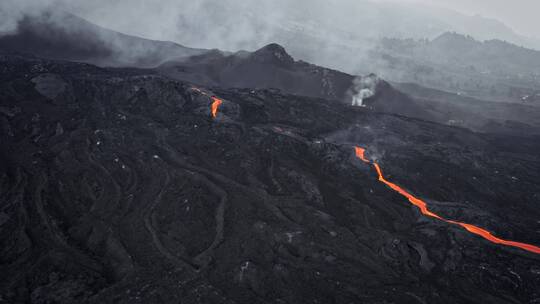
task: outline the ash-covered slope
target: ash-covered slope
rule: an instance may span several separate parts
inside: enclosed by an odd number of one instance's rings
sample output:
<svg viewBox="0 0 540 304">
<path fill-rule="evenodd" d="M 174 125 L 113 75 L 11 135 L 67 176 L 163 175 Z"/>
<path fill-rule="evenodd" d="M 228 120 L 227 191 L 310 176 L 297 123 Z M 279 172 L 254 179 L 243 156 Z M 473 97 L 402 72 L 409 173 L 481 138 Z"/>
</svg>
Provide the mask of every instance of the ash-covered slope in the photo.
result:
<svg viewBox="0 0 540 304">
<path fill-rule="evenodd" d="M 269 44 L 254 52 L 241 51 L 233 54 L 216 51 L 198 56 L 192 57 L 185 61 L 174 61 L 166 63 L 158 68 L 160 72 L 172 78 L 194 82 L 202 85 L 238 88 L 277 88 L 285 92 L 300 95 L 342 100 L 347 102 L 351 99 L 350 90 L 353 85 L 354 76 L 301 61 L 295 61 L 286 51 L 283 47 L 277 44 Z"/>
<path fill-rule="evenodd" d="M 232 54 L 215 51 L 198 56 L 191 57 L 186 60 L 168 62 L 156 69 L 159 73 L 178 80 L 188 81 L 207 86 L 215 86 L 233 88 L 276 88 L 286 93 L 337 100 L 349 105 L 355 96 L 362 90 L 361 79 L 373 77 L 377 78 L 376 85 L 369 88 L 375 94 L 364 101 L 364 105 L 381 112 L 397 114 L 445 124 L 463 127 L 482 132 L 503 132 L 509 134 L 540 134 L 540 108 L 530 104 L 517 104 L 485 101 L 418 86 L 397 83 L 391 84 L 372 75 L 360 77 L 295 60 L 288 54 L 284 48 L 276 44 L 271 44 L 253 52 L 240 52 Z"/>
<path fill-rule="evenodd" d="M 202 85 L 238 88 L 276 88 L 288 93 L 339 100 L 349 103 L 355 91 L 353 83 L 355 76 L 300 61 L 295 61 L 282 46 L 275 44 L 268 45 L 254 52 L 241 51 L 234 54 L 217 50 L 212 51 L 188 48 L 172 42 L 156 41 L 123 34 L 101 27 L 71 14 L 59 12 L 45 12 L 36 16 L 28 16 L 20 21 L 17 32 L 10 35 L 0 36 L 0 51 L 7 52 L 31 54 L 39 57 L 92 63 L 99 66 L 134 67 L 152 67 L 159 66 L 156 71 L 174 79 L 188 81 Z M 410 113 L 422 113 L 421 109 L 416 109 L 407 97 L 402 95 L 401 105 L 391 111 L 401 114 L 401 109 L 411 109 Z M 371 106 L 390 110 L 387 105 L 378 103 Z M 424 120 L 431 118 L 423 115 Z"/>
<path fill-rule="evenodd" d="M 480 100 L 458 94 L 441 91 L 427 88 L 411 83 L 392 83 L 393 87 L 413 98 L 417 105 L 430 114 L 434 121 L 456 126 L 464 127 L 481 132 L 494 133 L 502 133 L 519 135 L 526 134 L 540 134 L 540 107 L 531 102 L 520 104 L 504 102 L 496 102 Z"/>
<path fill-rule="evenodd" d="M 18 30 L 14 33 L 0 37 L 0 50 L 21 52 L 47 58 L 87 62 L 102 66 L 125 66 L 154 67 L 170 59 L 190 56 L 206 52 L 206 50 L 189 48 L 172 42 L 149 40 L 116 32 L 96 25 L 69 13 L 48 11 L 35 16 L 27 16 L 18 23 Z"/>
<path fill-rule="evenodd" d="M 200 88 L 143 71 L 103 69 L 89 65 L 1 55 L 0 60 L 0 197 L 0 274 L 0 297 L 7 302 L 172 303 L 423 303 L 505 303 L 530 302 L 537 298 L 540 281 L 539 256 L 523 250 L 494 244 L 454 226 L 422 216 L 408 201 L 379 182 L 375 171 L 354 156 L 353 145 L 366 147 L 369 158 L 381 164 L 387 177 L 427 201 L 431 209 L 447 218 L 475 224 L 503 238 L 538 245 L 540 159 L 538 139 L 481 134 L 409 118 L 379 113 L 334 101 L 289 95 L 267 90 L 213 89 Z M 223 99 L 215 119 L 210 116 L 211 95 Z"/>
<path fill-rule="evenodd" d="M 338 100 L 350 104 L 353 97 L 361 88 L 357 87 L 358 77 L 293 59 L 284 48 L 276 44 L 270 44 L 254 52 L 245 52 L 229 53 L 216 50 L 209 51 L 187 48 L 171 42 L 154 41 L 126 35 L 102 28 L 70 14 L 50 12 L 24 19 L 19 23 L 19 30 L 16 34 L 0 37 L 0 50 L 33 54 L 40 57 L 89 62 L 103 66 L 128 66 L 151 67 L 159 65 L 153 72 L 159 73 L 175 79 L 192 82 L 200 85 L 236 88 L 276 88 L 285 93 Z M 374 110 L 403 115 L 446 124 L 453 124 L 481 131 L 499 130 L 510 133 L 535 132 L 538 127 L 536 110 L 521 106 L 491 104 L 474 100 L 468 100 L 459 104 L 423 98 L 410 98 L 381 79 L 376 87 L 371 88 L 375 94 L 364 103 Z M 424 88 L 405 91 L 415 96 Z"/>
</svg>

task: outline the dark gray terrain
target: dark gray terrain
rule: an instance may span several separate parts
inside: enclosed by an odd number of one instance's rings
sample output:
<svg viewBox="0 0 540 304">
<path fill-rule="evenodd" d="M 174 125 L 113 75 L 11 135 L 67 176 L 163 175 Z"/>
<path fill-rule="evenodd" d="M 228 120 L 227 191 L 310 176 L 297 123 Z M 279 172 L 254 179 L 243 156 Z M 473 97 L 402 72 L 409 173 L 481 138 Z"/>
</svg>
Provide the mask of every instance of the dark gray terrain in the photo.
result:
<svg viewBox="0 0 540 304">
<path fill-rule="evenodd" d="M 237 88 L 278 88 L 286 92 L 300 95 L 344 100 L 351 98 L 349 90 L 353 84 L 354 77 L 348 74 L 314 65 L 301 61 L 295 61 L 286 51 L 283 47 L 277 44 L 270 44 L 254 52 L 243 51 L 232 54 L 228 54 L 218 51 L 191 57 L 187 60 L 167 62 L 156 69 L 163 74 L 175 79 L 191 81 L 203 85 Z"/>
<path fill-rule="evenodd" d="M 354 157 L 353 145 L 367 147 L 367 156 L 381 164 L 387 177 L 428 202 L 431 209 L 447 218 L 471 223 L 489 230 L 501 238 L 539 245 L 540 215 L 537 206 L 540 190 L 540 137 L 474 133 L 466 129 L 351 106 L 340 101 L 290 95 L 273 90 L 198 88 L 224 100 L 215 119 L 210 116 L 211 99 L 194 89 L 192 84 L 163 77 L 149 70 L 99 68 L 91 65 L 5 54 L 0 57 L 0 167 L 0 249 L 0 301 L 11 303 L 444 303 L 533 303 L 540 298 L 540 256 L 525 250 L 493 244 L 458 227 L 424 217 L 407 200 L 379 182 L 373 169 Z M 385 103 L 384 86 L 370 102 Z"/>
<path fill-rule="evenodd" d="M 240 52 L 232 54 L 215 51 L 195 56 L 179 61 L 170 61 L 154 69 L 159 73 L 177 80 L 187 81 L 207 86 L 216 86 L 228 88 L 276 88 L 291 94 L 330 99 L 335 99 L 347 104 L 358 91 L 354 84 L 358 77 L 293 59 L 281 45 L 270 44 L 254 52 Z M 409 83 L 395 83 L 391 85 L 382 79 L 375 88 L 376 96 L 365 104 L 372 109 L 388 113 L 392 113 L 450 125 L 463 127 L 480 132 L 493 132 L 511 134 L 540 134 L 540 105 L 531 99 L 527 102 L 492 102 L 429 88 Z"/>
</svg>

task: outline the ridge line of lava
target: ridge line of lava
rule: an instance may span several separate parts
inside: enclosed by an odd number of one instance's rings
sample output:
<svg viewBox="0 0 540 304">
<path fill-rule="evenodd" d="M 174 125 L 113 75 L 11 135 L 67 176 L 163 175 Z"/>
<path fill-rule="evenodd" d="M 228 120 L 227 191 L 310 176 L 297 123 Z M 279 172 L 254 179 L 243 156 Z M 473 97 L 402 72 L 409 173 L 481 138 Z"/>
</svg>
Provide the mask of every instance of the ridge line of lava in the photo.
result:
<svg viewBox="0 0 540 304">
<path fill-rule="evenodd" d="M 396 184 L 389 181 L 384 177 L 382 170 L 379 164 L 373 161 L 373 163 L 365 157 L 365 149 L 357 146 L 356 145 L 355 150 L 356 157 L 366 163 L 373 165 L 378 175 L 378 180 L 396 192 L 408 199 L 410 203 L 418 207 L 422 214 L 445 222 L 451 224 L 460 226 L 471 233 L 479 236 L 493 243 L 519 248 L 533 253 L 540 254 L 540 247 L 535 246 L 530 244 L 507 240 L 502 239 L 495 236 L 490 232 L 484 229 L 474 225 L 462 222 L 446 219 L 428 209 L 427 203 L 411 194 Z"/>
</svg>

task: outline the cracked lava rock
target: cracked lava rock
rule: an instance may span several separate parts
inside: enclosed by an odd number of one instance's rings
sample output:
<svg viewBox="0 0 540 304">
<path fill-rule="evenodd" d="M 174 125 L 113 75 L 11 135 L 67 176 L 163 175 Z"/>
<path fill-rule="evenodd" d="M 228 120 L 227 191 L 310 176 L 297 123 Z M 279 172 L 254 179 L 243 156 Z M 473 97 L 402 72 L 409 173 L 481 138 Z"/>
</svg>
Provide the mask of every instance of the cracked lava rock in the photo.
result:
<svg viewBox="0 0 540 304">
<path fill-rule="evenodd" d="M 462 303 L 533 303 L 540 300 L 540 256 L 531 252 L 490 242 L 457 226 L 423 216 L 408 200 L 379 181 L 372 168 L 357 158 L 353 146 L 369 147 L 368 159 L 382 165 L 387 180 L 398 181 L 439 216 L 477 225 L 503 238 L 539 246 L 540 142 L 537 138 L 475 133 L 467 130 L 351 106 L 336 101 L 288 95 L 272 90 L 201 88 L 198 93 L 191 84 L 168 79 L 145 70 L 99 68 L 86 64 L 44 60 L 13 55 L 0 55 L 0 139 L 0 205 L 0 303 Z M 219 109 L 212 115 L 212 103 L 220 99 Z"/>
</svg>

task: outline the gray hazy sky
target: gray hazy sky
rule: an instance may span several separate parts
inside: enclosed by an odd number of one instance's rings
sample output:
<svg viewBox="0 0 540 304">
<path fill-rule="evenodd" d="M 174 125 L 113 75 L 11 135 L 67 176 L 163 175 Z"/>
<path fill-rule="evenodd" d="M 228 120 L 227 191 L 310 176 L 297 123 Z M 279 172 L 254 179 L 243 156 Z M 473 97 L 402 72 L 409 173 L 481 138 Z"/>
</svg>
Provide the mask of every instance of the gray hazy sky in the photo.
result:
<svg viewBox="0 0 540 304">
<path fill-rule="evenodd" d="M 235 6 L 229 14 L 240 14 L 234 22 L 247 24 L 235 25 L 235 31 L 242 29 L 245 33 L 242 37 L 257 38 L 260 33 L 255 32 L 253 25 L 246 21 L 242 12 L 248 8 L 256 6 L 265 12 L 265 18 L 270 16 L 276 19 L 292 10 L 289 6 L 301 7 L 306 5 L 306 11 L 318 10 L 311 0 L 153 0 L 51 0 L 0 0 L 0 32 L 14 30 L 18 19 L 26 13 L 45 7 L 52 7 L 70 11 L 106 27 L 123 32 L 153 39 L 170 40 L 189 43 L 201 47 L 223 47 L 227 49 L 236 49 L 228 45 L 212 44 L 197 44 L 195 39 L 181 39 L 187 34 L 182 32 L 182 18 L 191 25 L 196 18 L 205 18 L 211 10 L 225 10 L 224 3 L 232 2 Z M 540 0 L 370 0 L 376 2 L 395 2 L 412 5 L 419 3 L 431 6 L 447 8 L 470 15 L 477 14 L 501 21 L 521 35 L 540 38 L 540 19 L 537 14 L 540 10 Z M 341 18 L 348 13 L 347 8 L 354 7 L 361 14 L 358 4 L 366 0 L 321 0 L 331 10 L 322 10 L 317 16 L 327 19 Z M 215 33 L 201 29 L 199 31 L 203 37 L 215 34 L 211 41 L 230 40 L 232 35 L 226 29 Z M 206 20 L 210 29 L 220 29 L 220 20 Z M 239 43 L 232 43 L 233 47 Z"/>
<path fill-rule="evenodd" d="M 439 6 L 451 9 L 471 15 L 479 14 L 485 17 L 490 17 L 503 22 L 519 33 L 528 36 L 540 38 L 540 0 L 374 0 L 379 2 L 421 3 L 434 6 Z"/>
<path fill-rule="evenodd" d="M 518 33 L 526 36 L 540 38 L 540 0 L 369 0 L 375 2 L 394 2 L 412 4 L 419 3 L 431 6 L 448 8 L 469 15 L 479 15 L 501 21 Z M 62 3 L 64 7 L 72 7 L 75 13 L 80 9 L 83 13 L 89 9 L 93 10 L 94 16 L 114 19 L 108 23 L 116 25 L 123 22 L 130 23 L 127 27 L 118 27 L 123 30 L 131 28 L 133 24 L 128 15 L 118 19 L 116 13 L 118 8 L 128 12 L 137 9 L 154 13 L 158 10 L 164 18 L 175 18 L 174 14 L 181 13 L 208 1 L 198 0 L 162 0 L 158 1 L 142 0 L 117 0 L 113 1 L 95 0 L 91 1 L 69 0 L 42 0 L 42 2 L 55 1 Z M 244 0 L 235 2 L 248 7 L 253 5 L 269 7 L 268 14 L 286 13 L 287 7 L 273 7 L 274 0 Z M 351 0 L 340 1 L 334 0 L 326 0 L 330 3 L 334 3 L 342 6 Z M 294 0 L 295 5 L 310 4 L 311 0 Z M 165 22 L 161 33 L 169 31 Z M 18 0 L 22 2 L 35 2 L 40 0 Z M 215 0 L 216 4 L 224 2 L 221 0 Z M 155 38 L 165 38 L 163 37 L 151 37 Z M 152 27 L 157 26 L 153 23 Z"/>
</svg>

